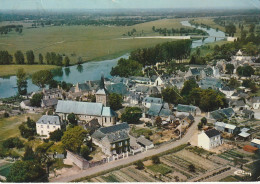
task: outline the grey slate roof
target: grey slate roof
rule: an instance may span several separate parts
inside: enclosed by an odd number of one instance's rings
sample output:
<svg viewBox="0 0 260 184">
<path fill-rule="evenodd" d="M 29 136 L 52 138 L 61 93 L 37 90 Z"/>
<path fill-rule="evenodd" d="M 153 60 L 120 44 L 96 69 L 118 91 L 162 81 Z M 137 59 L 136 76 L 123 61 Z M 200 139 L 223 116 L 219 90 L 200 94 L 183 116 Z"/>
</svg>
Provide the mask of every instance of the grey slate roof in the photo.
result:
<svg viewBox="0 0 260 184">
<path fill-rule="evenodd" d="M 218 120 L 226 117 L 229 118 L 236 113 L 234 111 L 232 108 L 227 108 L 223 109 L 217 110 L 210 112 L 210 114 L 214 120 L 215 119 Z"/>
<path fill-rule="evenodd" d="M 128 92 L 126 84 L 125 86 L 121 81 L 120 83 L 112 84 L 107 85 L 106 87 L 109 93 L 115 93 L 123 95 L 126 95 Z"/>
<path fill-rule="evenodd" d="M 57 105 L 58 101 L 58 99 L 54 98 L 50 99 L 42 100 L 42 101 L 44 105 L 44 106 L 49 107 Z"/>
<path fill-rule="evenodd" d="M 220 132 L 215 129 L 212 129 L 205 131 L 205 133 L 209 138 L 214 137 L 220 135 Z"/>
<path fill-rule="evenodd" d="M 70 113 L 88 115 L 101 116 L 102 114 L 103 104 L 101 103 L 82 102 L 74 101 L 69 101 L 59 100 L 57 105 L 56 112 L 57 113 L 65 113 L 69 114 Z"/>
<path fill-rule="evenodd" d="M 145 97 L 143 101 L 143 102 L 150 103 L 154 103 L 161 104 L 162 103 L 162 99 L 161 98 L 149 97 Z"/>
<path fill-rule="evenodd" d="M 115 125 L 108 127 L 104 127 L 100 128 L 96 131 L 94 133 L 92 136 L 92 138 L 99 140 L 101 140 L 105 138 L 107 138 L 110 143 L 111 143 L 127 139 L 129 139 L 129 137 L 128 133 L 129 129 L 130 129 L 128 124 L 126 123 L 122 123 L 120 124 Z"/>
<path fill-rule="evenodd" d="M 182 112 L 193 112 L 198 108 L 196 106 L 186 105 L 178 104 L 177 107 L 177 111 Z"/>
<path fill-rule="evenodd" d="M 59 117 L 59 116 L 48 115 L 44 115 L 35 123 L 38 124 L 47 124 L 60 125 L 61 123 Z"/>
<path fill-rule="evenodd" d="M 137 142 L 144 146 L 149 146 L 153 145 L 153 142 L 152 142 L 144 137 L 145 136 L 139 136 L 141 137 L 137 138 Z"/>
<path fill-rule="evenodd" d="M 111 117 L 113 117 L 117 116 L 116 112 L 115 112 L 109 107 L 103 107 L 102 114 L 102 116 Z"/>
</svg>

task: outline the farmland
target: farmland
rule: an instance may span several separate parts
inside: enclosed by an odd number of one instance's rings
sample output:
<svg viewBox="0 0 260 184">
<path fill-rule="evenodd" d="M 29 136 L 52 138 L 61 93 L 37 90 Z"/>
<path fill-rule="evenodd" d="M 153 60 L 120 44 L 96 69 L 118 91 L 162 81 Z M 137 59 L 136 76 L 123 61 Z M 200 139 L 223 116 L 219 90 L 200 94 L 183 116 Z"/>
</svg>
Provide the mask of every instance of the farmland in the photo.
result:
<svg viewBox="0 0 260 184">
<path fill-rule="evenodd" d="M 148 36 L 154 36 L 159 34 L 152 31 L 153 26 L 160 28 L 175 28 L 175 29 L 183 27 L 180 23 L 181 19 L 163 19 L 155 21 L 139 24 L 132 26 L 50 26 L 34 28 L 25 28 L 21 34 L 18 34 L 14 32 L 10 32 L 9 34 L 0 36 L 0 50 L 6 50 L 13 54 L 18 50 L 22 50 L 24 53 L 28 50 L 33 50 L 36 57 L 36 62 L 38 62 L 38 54 L 41 53 L 44 55 L 48 52 L 54 52 L 67 55 L 71 58 L 72 63 L 76 63 L 78 57 L 82 57 L 84 61 L 95 60 L 107 58 L 113 58 L 138 48 L 145 47 L 149 47 L 162 42 L 169 41 L 168 39 L 117 39 L 124 37 L 122 36 L 135 28 L 137 35 Z M 6 22 L 2 22 L 1 24 L 7 24 Z"/>
<path fill-rule="evenodd" d="M 219 157 L 216 155 L 208 154 L 209 152 L 193 147 L 187 146 L 189 147 L 181 147 L 183 148 L 172 152 L 169 152 L 159 156 L 160 160 L 160 164 L 154 164 L 152 160 L 148 158 L 143 161 L 144 165 L 144 169 L 138 169 L 134 164 L 129 166 L 125 167 L 105 173 L 88 178 L 87 182 L 159 182 L 194 181 L 210 181 L 214 178 L 218 177 L 220 180 L 225 178 L 228 173 L 233 172 L 233 168 L 229 166 L 232 162 Z M 238 156 L 241 153 L 236 152 Z M 193 164 L 194 169 L 191 168 Z"/>
</svg>

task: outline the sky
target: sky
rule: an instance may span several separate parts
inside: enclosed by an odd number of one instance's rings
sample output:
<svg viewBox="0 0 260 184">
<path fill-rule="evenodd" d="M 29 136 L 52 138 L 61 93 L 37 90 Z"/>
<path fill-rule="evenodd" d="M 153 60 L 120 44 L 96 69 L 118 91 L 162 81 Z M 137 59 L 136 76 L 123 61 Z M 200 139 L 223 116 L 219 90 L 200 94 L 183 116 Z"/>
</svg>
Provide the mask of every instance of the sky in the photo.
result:
<svg viewBox="0 0 260 184">
<path fill-rule="evenodd" d="M 0 0 L 0 9 L 4 10 L 8 10 L 41 9 L 47 10 L 48 9 L 111 9 L 130 8 L 134 9 L 138 8 L 142 9 L 146 8 L 150 9 L 151 8 L 197 8 L 210 9 L 215 8 L 220 9 L 218 8 L 239 9 L 250 9 L 255 8 L 260 9 L 260 0 Z"/>
</svg>

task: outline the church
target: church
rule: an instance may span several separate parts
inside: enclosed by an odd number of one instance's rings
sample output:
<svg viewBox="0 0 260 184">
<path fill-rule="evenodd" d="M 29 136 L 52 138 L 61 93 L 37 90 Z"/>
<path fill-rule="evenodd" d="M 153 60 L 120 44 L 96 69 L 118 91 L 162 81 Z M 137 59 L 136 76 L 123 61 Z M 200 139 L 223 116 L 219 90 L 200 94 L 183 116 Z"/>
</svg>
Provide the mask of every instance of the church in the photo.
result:
<svg viewBox="0 0 260 184">
<path fill-rule="evenodd" d="M 102 76 L 101 79 L 99 89 L 96 93 L 96 101 L 95 103 L 91 102 L 83 102 L 73 101 L 59 100 L 57 105 L 56 112 L 61 118 L 63 120 L 67 120 L 67 116 L 71 113 L 73 113 L 77 116 L 79 120 L 84 121 L 87 123 L 93 119 L 97 119 L 100 125 L 103 126 L 111 126 L 115 124 L 117 119 L 117 114 L 107 105 L 109 105 L 108 96 L 108 92 L 105 87 L 104 82 L 104 76 Z"/>
</svg>

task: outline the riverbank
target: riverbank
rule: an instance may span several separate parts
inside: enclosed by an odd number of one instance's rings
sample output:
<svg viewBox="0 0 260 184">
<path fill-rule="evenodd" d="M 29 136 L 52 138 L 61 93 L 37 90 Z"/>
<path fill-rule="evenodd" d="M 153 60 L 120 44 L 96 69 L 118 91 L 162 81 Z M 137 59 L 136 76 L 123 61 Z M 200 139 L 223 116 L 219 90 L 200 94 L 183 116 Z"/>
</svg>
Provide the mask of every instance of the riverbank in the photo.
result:
<svg viewBox="0 0 260 184">
<path fill-rule="evenodd" d="M 11 76 L 16 75 L 17 72 L 19 68 L 25 69 L 24 70 L 25 72 L 30 75 L 38 71 L 43 70 L 50 70 L 54 69 L 59 68 L 59 66 L 51 65 L 0 65 L 0 77 L 7 77 Z"/>
</svg>

